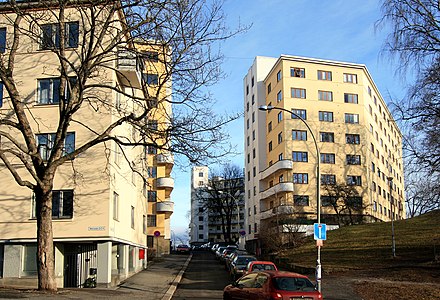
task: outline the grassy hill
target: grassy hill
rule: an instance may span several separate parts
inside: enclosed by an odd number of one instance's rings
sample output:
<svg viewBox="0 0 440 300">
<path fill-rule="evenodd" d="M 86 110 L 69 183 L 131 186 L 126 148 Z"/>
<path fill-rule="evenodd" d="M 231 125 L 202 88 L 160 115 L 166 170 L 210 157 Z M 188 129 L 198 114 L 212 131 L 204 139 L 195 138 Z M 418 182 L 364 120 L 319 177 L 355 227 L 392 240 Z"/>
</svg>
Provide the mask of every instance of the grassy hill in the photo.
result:
<svg viewBox="0 0 440 300">
<path fill-rule="evenodd" d="M 414 218 L 394 221 L 396 252 L 396 258 L 392 258 L 392 245 L 391 222 L 374 223 L 370 224 L 350 226 L 327 232 L 327 239 L 321 249 L 321 261 L 324 271 L 329 271 L 351 269 L 359 269 L 380 268 L 398 266 L 421 266 L 431 264 L 435 259 L 435 254 L 440 257 L 440 210 L 436 210 Z M 314 268 L 316 264 L 317 252 L 316 243 L 312 237 L 308 237 L 304 245 L 288 252 L 287 256 L 290 264 L 308 268 Z"/>
</svg>

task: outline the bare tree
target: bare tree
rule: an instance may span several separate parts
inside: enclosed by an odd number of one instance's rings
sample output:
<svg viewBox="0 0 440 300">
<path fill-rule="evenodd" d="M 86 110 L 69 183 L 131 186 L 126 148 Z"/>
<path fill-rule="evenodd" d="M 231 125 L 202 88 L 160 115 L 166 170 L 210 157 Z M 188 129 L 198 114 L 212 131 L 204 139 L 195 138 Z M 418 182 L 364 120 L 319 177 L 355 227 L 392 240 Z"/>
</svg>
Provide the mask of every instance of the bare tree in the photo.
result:
<svg viewBox="0 0 440 300">
<path fill-rule="evenodd" d="M 424 167 L 427 173 L 434 174 L 440 172 L 440 91 L 440 9 L 438 0 L 382 0 L 383 17 L 377 25 L 386 25 L 391 24 L 392 30 L 384 47 L 385 51 L 398 58 L 399 71 L 403 74 L 407 71 L 415 81 L 409 89 L 406 98 L 393 100 L 394 107 L 398 114 L 398 118 L 406 124 L 406 137 L 403 144 L 404 152 L 408 155 L 407 159 L 414 160 L 420 165 Z"/>
<path fill-rule="evenodd" d="M 324 206 L 331 206 L 335 213 L 337 220 L 339 226 L 348 225 L 353 225 L 360 222 L 359 216 L 362 216 L 362 213 L 366 206 L 362 204 L 362 198 L 359 193 L 355 186 L 351 185 L 343 184 L 330 184 L 328 185 L 323 185 L 323 189 L 326 193 L 326 196 L 321 196 L 322 204 Z"/>
<path fill-rule="evenodd" d="M 233 239 L 232 230 L 233 221 L 239 212 L 239 207 L 244 206 L 243 193 L 244 195 L 244 177 L 242 169 L 235 165 L 226 164 L 219 173 L 213 172 L 211 174 L 207 186 L 199 190 L 198 199 L 203 201 L 203 209 L 207 211 L 210 223 L 220 222 L 221 227 L 225 242 L 236 242 L 238 241 Z M 245 221 L 240 218 L 241 223 Z"/>
<path fill-rule="evenodd" d="M 221 41 L 233 36 L 243 29 L 230 32 L 225 28 L 221 1 L 182 0 L 115 1 L 109 0 L 63 1 L 7 1 L 0 4 L 0 23 L 8 32 L 6 43 L 0 57 L 0 77 L 6 93 L 0 115 L 0 136 L 1 140 L 0 159 L 18 184 L 33 191 L 36 203 L 37 234 L 38 248 L 37 257 L 39 289 L 53 291 L 57 289 L 55 281 L 52 221 L 52 192 L 55 174 L 60 166 L 69 163 L 74 171 L 75 158 L 98 145 L 104 145 L 110 153 L 109 143 L 115 143 L 122 152 L 127 147 L 150 147 L 184 155 L 192 162 L 211 159 L 215 160 L 232 150 L 227 142 L 228 136 L 222 129 L 222 125 L 236 119 L 238 115 L 220 117 L 211 109 L 212 101 L 206 87 L 216 82 L 223 75 L 219 67 L 223 56 L 215 47 Z M 51 99 L 52 103 L 58 106 L 58 115 L 46 122 L 32 112 L 36 90 L 25 93 L 20 70 L 16 68 L 23 54 L 28 54 L 40 48 L 50 52 L 46 55 L 54 62 L 45 66 L 47 75 L 58 78 L 57 84 L 53 85 L 58 99 Z M 155 69 L 156 64 L 142 65 L 148 53 L 142 51 L 142 45 L 148 45 L 158 50 L 160 54 L 156 59 L 161 67 L 158 78 L 142 78 L 140 85 L 135 85 L 131 79 L 118 67 L 123 60 L 134 61 L 139 71 Z M 74 149 L 68 148 L 65 141 L 73 124 L 90 132 L 88 137 L 76 142 Z M 162 124 L 153 124 L 148 121 L 155 107 L 160 106 L 167 108 L 172 104 L 174 109 L 165 109 Z M 42 128 L 50 129 L 54 133 L 49 142 L 42 143 L 36 136 Z M 90 111 L 90 120 L 80 119 L 77 114 L 86 111 Z M 124 85 L 114 85 L 110 79 L 114 73 Z M 116 101 L 115 93 L 125 99 L 123 103 Z M 106 120 L 96 127 L 95 120 Z M 34 61 L 36 67 L 46 61 Z M 120 134 L 121 130 L 137 134 Z M 29 64 L 27 74 L 35 67 Z M 37 49 L 30 45 L 41 45 Z M 136 167 L 132 169 L 142 175 Z"/>
</svg>

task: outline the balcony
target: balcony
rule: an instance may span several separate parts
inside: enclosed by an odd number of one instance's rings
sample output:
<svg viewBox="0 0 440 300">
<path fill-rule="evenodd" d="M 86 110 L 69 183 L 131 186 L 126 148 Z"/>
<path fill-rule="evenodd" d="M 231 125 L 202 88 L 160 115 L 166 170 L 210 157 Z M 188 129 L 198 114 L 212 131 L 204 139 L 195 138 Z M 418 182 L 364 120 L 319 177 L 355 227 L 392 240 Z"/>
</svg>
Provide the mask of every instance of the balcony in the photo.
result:
<svg viewBox="0 0 440 300">
<path fill-rule="evenodd" d="M 173 189 L 174 187 L 174 179 L 170 177 L 159 177 L 161 178 L 157 178 L 156 183 L 156 187 L 158 188 Z"/>
<path fill-rule="evenodd" d="M 142 75 L 143 65 L 142 61 L 136 53 L 136 52 L 125 49 L 118 49 L 117 56 L 117 64 L 118 76 L 120 80 L 122 85 L 137 88 L 142 88 Z"/>
<path fill-rule="evenodd" d="M 293 182 L 281 182 L 271 187 L 266 190 L 261 192 L 261 200 L 266 199 L 277 194 L 292 192 L 294 191 L 294 187 Z"/>
<path fill-rule="evenodd" d="M 173 213 L 174 209 L 174 202 L 170 201 L 163 201 L 161 202 L 157 202 L 156 205 L 156 212 L 159 213 L 164 213 L 169 216 Z"/>
<path fill-rule="evenodd" d="M 260 212 L 260 218 L 263 219 L 267 219 L 275 216 L 278 215 L 293 214 L 295 210 L 294 206 L 290 205 L 280 205 L 280 206 Z"/>
<path fill-rule="evenodd" d="M 174 164 L 174 156 L 171 154 L 170 154 L 161 153 L 156 156 L 157 164 L 159 165 L 170 164 Z"/>
<path fill-rule="evenodd" d="M 263 180 L 267 178 L 273 174 L 279 171 L 286 170 L 292 170 L 293 166 L 293 162 L 290 160 L 280 160 L 275 163 L 264 170 L 260 173 L 260 180 Z"/>
</svg>

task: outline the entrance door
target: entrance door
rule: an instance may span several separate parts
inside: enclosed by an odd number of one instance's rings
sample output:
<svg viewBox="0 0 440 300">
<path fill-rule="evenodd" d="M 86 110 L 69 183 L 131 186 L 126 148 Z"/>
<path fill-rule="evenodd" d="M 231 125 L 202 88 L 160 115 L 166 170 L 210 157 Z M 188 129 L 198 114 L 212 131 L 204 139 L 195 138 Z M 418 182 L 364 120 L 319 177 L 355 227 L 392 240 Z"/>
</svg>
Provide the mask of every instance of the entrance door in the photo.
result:
<svg viewBox="0 0 440 300">
<path fill-rule="evenodd" d="M 79 288 L 83 286 L 90 274 L 90 269 L 97 269 L 97 245 L 93 243 L 94 244 L 65 244 L 64 259 L 64 287 L 75 287 Z"/>
</svg>

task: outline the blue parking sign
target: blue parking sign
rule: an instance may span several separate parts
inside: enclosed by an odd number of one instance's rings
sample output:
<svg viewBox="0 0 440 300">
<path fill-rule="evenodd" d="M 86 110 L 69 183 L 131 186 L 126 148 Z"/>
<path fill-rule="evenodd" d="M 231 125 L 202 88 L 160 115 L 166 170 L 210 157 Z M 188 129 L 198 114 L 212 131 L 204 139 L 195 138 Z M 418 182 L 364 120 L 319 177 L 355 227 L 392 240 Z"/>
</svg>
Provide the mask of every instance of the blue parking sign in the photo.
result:
<svg viewBox="0 0 440 300">
<path fill-rule="evenodd" d="M 322 223 L 314 223 L 314 239 L 317 240 L 326 240 L 326 224 Z"/>
</svg>

